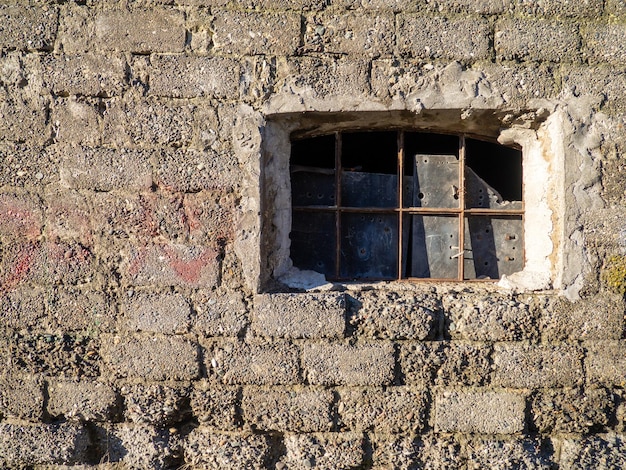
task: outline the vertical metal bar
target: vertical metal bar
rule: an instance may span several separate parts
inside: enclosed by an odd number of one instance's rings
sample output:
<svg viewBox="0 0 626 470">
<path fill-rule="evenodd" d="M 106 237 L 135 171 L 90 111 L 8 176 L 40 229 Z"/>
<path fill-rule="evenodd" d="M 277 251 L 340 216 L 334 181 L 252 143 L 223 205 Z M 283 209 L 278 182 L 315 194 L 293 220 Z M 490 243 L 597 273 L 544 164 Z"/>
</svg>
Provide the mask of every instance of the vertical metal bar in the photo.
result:
<svg viewBox="0 0 626 470">
<path fill-rule="evenodd" d="M 336 232 L 335 247 L 336 254 L 335 273 L 336 278 L 340 278 L 340 266 L 341 244 L 341 175 L 342 169 L 341 165 L 342 155 L 342 134 L 339 132 L 335 132 L 335 184 L 336 188 L 335 203 L 337 209 L 335 213 Z"/>
<path fill-rule="evenodd" d="M 397 154 L 398 162 L 397 166 L 398 176 L 397 180 L 398 184 L 398 201 L 397 205 L 400 209 L 398 212 L 398 256 L 397 260 L 398 264 L 398 279 L 402 279 L 403 253 L 403 218 L 404 214 L 402 210 L 403 206 L 403 191 L 404 179 L 403 175 L 404 167 L 404 131 L 399 131 L 397 137 Z"/>
<path fill-rule="evenodd" d="M 458 280 L 463 281 L 464 279 L 464 260 L 465 256 L 464 252 L 465 234 L 464 230 L 465 226 L 465 158 L 466 146 L 465 135 L 461 135 L 459 138 L 459 202 L 460 206 L 459 233 L 459 248 L 460 256 L 458 256 Z"/>
</svg>

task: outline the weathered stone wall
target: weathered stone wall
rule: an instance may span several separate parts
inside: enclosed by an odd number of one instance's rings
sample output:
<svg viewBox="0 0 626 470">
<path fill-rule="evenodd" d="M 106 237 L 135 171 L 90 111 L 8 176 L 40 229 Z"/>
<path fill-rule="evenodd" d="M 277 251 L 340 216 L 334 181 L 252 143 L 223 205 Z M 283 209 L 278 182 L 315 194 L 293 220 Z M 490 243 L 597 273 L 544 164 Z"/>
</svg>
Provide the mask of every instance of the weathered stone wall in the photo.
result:
<svg viewBox="0 0 626 470">
<path fill-rule="evenodd" d="M 0 467 L 59 468 L 66 466 L 140 468 L 398 469 L 421 468 L 625 468 L 626 343 L 624 339 L 626 227 L 625 113 L 626 109 L 626 7 L 619 0 L 249 0 L 242 2 L 223 0 L 2 0 L 0 16 Z M 542 291 L 485 284 L 379 284 L 338 286 L 319 292 L 290 292 L 275 279 L 290 268 L 279 233 L 288 233 L 289 208 L 275 173 L 288 153 L 289 132 L 313 123 L 324 126 L 324 112 L 331 112 L 336 126 L 416 124 L 491 132 L 529 133 L 549 155 L 560 155 L 547 170 L 560 192 L 551 203 L 551 227 L 540 227 L 553 242 L 550 272 Z"/>
</svg>

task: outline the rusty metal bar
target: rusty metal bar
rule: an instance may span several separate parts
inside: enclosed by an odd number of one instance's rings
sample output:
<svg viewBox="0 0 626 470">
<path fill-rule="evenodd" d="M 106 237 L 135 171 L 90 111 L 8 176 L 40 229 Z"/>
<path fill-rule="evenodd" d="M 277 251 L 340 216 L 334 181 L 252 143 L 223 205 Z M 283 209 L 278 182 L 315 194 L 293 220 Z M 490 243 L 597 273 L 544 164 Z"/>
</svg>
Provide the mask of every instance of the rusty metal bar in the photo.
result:
<svg viewBox="0 0 626 470">
<path fill-rule="evenodd" d="M 403 253 L 403 214 L 402 210 L 403 204 L 403 191 L 404 177 L 403 173 L 404 169 L 404 131 L 399 131 L 398 134 L 397 144 L 398 150 L 397 154 L 398 158 L 398 176 L 397 180 L 398 188 L 398 203 L 397 205 L 400 209 L 398 216 L 398 245 L 397 272 L 398 274 L 397 279 L 402 279 Z"/>
<path fill-rule="evenodd" d="M 465 207 L 465 153 L 466 147 L 465 136 L 461 135 L 459 138 L 459 207 L 461 211 L 459 219 L 459 241 L 458 239 L 460 257 L 458 255 L 458 280 L 464 280 L 464 258 L 465 242 L 464 238 L 465 234 L 464 230 L 465 224 L 465 213 L 464 215 Z"/>
<path fill-rule="evenodd" d="M 336 188 L 335 197 L 335 204 L 337 209 L 335 212 L 335 227 L 336 231 L 335 244 L 335 254 L 336 258 L 335 263 L 335 276 L 338 278 L 340 274 L 341 237 L 341 210 L 339 209 L 341 206 L 341 174 L 342 144 L 342 136 L 341 132 L 335 132 L 335 184 Z"/>
</svg>

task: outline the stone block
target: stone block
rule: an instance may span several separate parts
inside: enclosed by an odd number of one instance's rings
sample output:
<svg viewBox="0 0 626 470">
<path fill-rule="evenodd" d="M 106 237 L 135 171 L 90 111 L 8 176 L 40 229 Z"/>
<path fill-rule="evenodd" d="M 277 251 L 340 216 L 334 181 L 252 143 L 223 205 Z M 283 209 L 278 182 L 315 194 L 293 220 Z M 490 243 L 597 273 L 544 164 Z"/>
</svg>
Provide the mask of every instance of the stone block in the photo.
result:
<svg viewBox="0 0 626 470">
<path fill-rule="evenodd" d="M 603 0 L 585 0 L 581 1 L 561 0 L 511 0 L 512 6 L 515 12 L 525 15 L 551 17 L 549 16 L 583 18 L 587 17 L 596 18 L 602 15 L 603 11 Z"/>
<path fill-rule="evenodd" d="M 219 253 L 213 247 L 192 246 L 177 244 L 162 244 L 144 247 L 138 246 L 128 246 L 121 253 L 122 259 L 121 270 L 124 283 L 134 286 L 157 286 L 161 287 L 180 286 L 195 288 L 216 286 L 219 275 L 220 267 L 218 257 Z"/>
<path fill-rule="evenodd" d="M 262 431 L 318 432 L 329 431 L 333 425 L 333 419 L 331 415 L 331 408 L 334 401 L 333 393 L 328 390 L 313 388 L 307 388 L 295 390 L 279 389 L 269 390 L 249 387 L 244 388 L 241 408 L 244 422 L 251 427 Z"/>
<path fill-rule="evenodd" d="M 151 59 L 151 66 L 148 71 L 149 77 L 149 93 L 158 96 L 181 98 L 212 97 L 223 99 L 235 99 L 239 97 L 239 89 L 241 70 L 239 62 L 231 58 L 217 57 L 199 57 L 171 56 L 156 56 Z"/>
<path fill-rule="evenodd" d="M 455 470 L 464 467 L 464 457 L 462 453 L 460 443 L 451 436 L 430 433 L 417 435 L 403 434 L 390 434 L 378 433 L 372 437 L 372 458 L 373 464 L 372 468 L 379 469 L 393 468 L 399 470 L 407 470 L 417 468 L 445 470 Z"/>
<path fill-rule="evenodd" d="M 151 10 L 117 11 L 113 10 L 100 12 L 95 19 L 95 36 L 96 48 L 107 50 L 115 49 L 126 52 L 141 53 L 166 52 L 182 52 L 185 46 L 186 36 L 183 13 L 175 10 Z"/>
<path fill-rule="evenodd" d="M 282 84 L 281 91 L 287 93 L 310 94 L 319 99 L 330 96 L 345 95 L 352 97 L 367 94 L 369 90 L 368 79 L 368 62 L 364 60 L 330 59 L 318 57 L 303 57 L 299 58 L 291 58 L 279 64 L 277 72 L 277 82 Z"/>
<path fill-rule="evenodd" d="M 264 435 L 243 433 L 223 433 L 202 427 L 194 429 L 186 438 L 183 445 L 186 464 L 195 467 L 230 470 L 242 469 L 259 470 L 267 468 L 265 461 L 270 451 L 268 436 Z"/>
<path fill-rule="evenodd" d="M 590 340 L 597 340 L 620 339 L 624 328 L 624 312 L 626 308 L 623 297 L 604 292 L 600 295 L 571 302 L 562 297 L 557 298 L 542 307 L 541 329 L 542 337 L 550 341 L 561 341 L 565 339 Z"/>
<path fill-rule="evenodd" d="M 47 411 L 50 416 L 56 419 L 62 418 L 72 421 L 102 422 L 115 420 L 119 418 L 121 404 L 117 394 L 113 387 L 107 384 L 90 380 L 81 380 L 55 379 L 48 384 L 48 394 Z"/>
<path fill-rule="evenodd" d="M 32 146 L 46 145 L 51 137 L 51 131 L 46 120 L 50 107 L 50 99 L 42 94 L 29 94 L 22 92 L 0 90 L 0 114 L 3 120 L 3 124 L 0 128 L 0 140 L 26 142 Z"/>
<path fill-rule="evenodd" d="M 525 400 L 522 394 L 500 391 L 473 389 L 474 390 L 450 391 L 440 391 L 435 397 L 434 415 L 435 419 L 435 432 L 471 433 L 488 434 L 512 434 L 520 432 L 524 429 L 525 411 Z"/>
<path fill-rule="evenodd" d="M 494 351 L 494 362 L 495 370 L 493 382 L 498 386 L 517 388 L 572 387 L 582 384 L 584 378 L 581 360 L 582 352 L 578 347 L 570 345 L 553 345 L 497 344 Z"/>
<path fill-rule="evenodd" d="M 621 0 L 605 0 L 604 5 L 605 12 L 610 15 L 621 16 L 626 15 L 626 4 Z"/>
<path fill-rule="evenodd" d="M 460 342 L 408 342 L 400 346 L 399 360 L 402 375 L 406 384 L 426 388 L 430 387 L 434 384 L 447 386 L 452 385 L 482 385 L 490 381 L 492 370 L 491 361 L 492 347 L 487 344 L 483 344 Z"/>
<path fill-rule="evenodd" d="M 582 470 L 594 468 L 611 469 L 626 468 L 626 440 L 623 434 L 610 434 L 599 434 L 583 437 L 571 437 L 562 439 L 559 463 L 559 468 L 566 468 L 570 470 Z"/>
<path fill-rule="evenodd" d="M 54 465 L 80 463 L 86 461 L 91 439 L 88 431 L 84 427 L 70 424 L 42 424 L 34 425 L 4 423 L 0 425 L 0 465 L 6 468 L 17 468 L 36 465 Z"/>
<path fill-rule="evenodd" d="M 113 329 L 115 322 L 115 308 L 109 298 L 103 293 L 98 291 L 62 288 L 48 291 L 45 300 L 47 312 L 47 321 L 51 328 L 66 332 L 77 332 L 81 331 L 90 334 L 109 331 Z"/>
<path fill-rule="evenodd" d="M 60 240 L 68 242 L 77 242 L 85 246 L 93 246 L 94 242 L 93 235 L 93 230 L 91 220 L 91 209 L 86 197 L 78 191 L 74 190 L 67 190 L 57 186 L 46 188 L 45 197 L 46 204 L 45 217 L 45 234 L 47 239 L 52 240 Z"/>
<path fill-rule="evenodd" d="M 539 335 L 537 324 L 539 315 L 536 309 L 531 309 L 530 298 L 527 302 L 514 296 L 491 294 L 469 299 L 462 294 L 450 294 L 444 298 L 445 313 L 448 321 L 448 334 L 453 340 L 460 339 L 474 341 L 517 341 L 525 339 L 536 339 Z"/>
<path fill-rule="evenodd" d="M 558 20 L 526 19 L 516 18 L 499 20 L 496 24 L 496 30 L 494 44 L 498 60 L 543 61 L 571 63 L 576 63 L 580 61 L 580 38 L 577 23 Z"/>
<path fill-rule="evenodd" d="M 78 144 L 86 146 L 95 147 L 99 146 L 101 138 L 100 117 L 97 107 L 98 103 L 81 98 L 80 100 L 73 98 L 57 98 L 54 103 L 51 117 L 55 141 L 62 144 Z"/>
<path fill-rule="evenodd" d="M 407 339 L 422 340 L 435 335 L 441 315 L 441 305 L 438 297 L 432 294 L 409 294 L 388 292 L 366 291 L 347 296 L 349 323 L 354 336 L 379 339 L 403 340 Z"/>
<path fill-rule="evenodd" d="M 189 403 L 190 386 L 181 385 L 154 384 L 128 384 L 121 387 L 121 394 L 124 399 L 125 406 L 124 416 L 126 421 L 130 421 L 139 424 L 148 424 L 162 428 L 187 420 L 191 414 Z"/>
<path fill-rule="evenodd" d="M 500 468 L 507 468 L 511 466 L 528 469 L 547 470 L 554 468 L 555 464 L 553 450 L 539 439 L 527 438 L 496 439 L 492 438 L 476 438 L 469 442 L 466 449 L 468 464 L 467 469 Z"/>
<path fill-rule="evenodd" d="M 299 14 L 290 12 L 275 13 L 235 11 L 216 11 L 213 25 L 214 33 L 212 38 L 215 50 L 226 54 L 249 55 L 265 54 L 272 55 L 293 55 L 299 45 L 301 22 Z"/>
<path fill-rule="evenodd" d="M 40 325 L 45 324 L 44 290 L 27 286 L 17 286 L 16 288 L 0 296 L 0 313 L 2 320 L 2 329 L 14 329 L 19 330 L 32 329 L 37 330 Z"/>
<path fill-rule="evenodd" d="M 230 189 L 236 184 L 240 176 L 236 158 L 230 153 L 219 153 L 210 149 L 201 152 L 193 149 L 183 150 L 166 150 L 156 155 L 156 165 L 155 182 L 159 188 L 174 192 L 196 193 L 203 190 Z"/>
<path fill-rule="evenodd" d="M 490 28 L 488 22 L 480 17 L 471 18 L 469 17 L 461 18 L 431 17 L 413 14 L 400 14 L 398 18 L 397 37 L 398 49 L 400 53 L 418 58 L 429 59 L 441 58 L 453 60 L 470 61 L 486 59 L 490 56 L 489 38 L 490 34 Z"/>
<path fill-rule="evenodd" d="M 54 146 L 44 148 L 38 146 L 33 142 L 23 143 L 0 140 L 0 185 L 18 188 L 27 188 L 35 192 L 42 191 L 46 185 L 58 182 L 59 178 L 59 159 L 53 150 Z"/>
<path fill-rule="evenodd" d="M 306 338 L 342 338 L 345 327 L 345 295 L 333 293 L 331 294 L 262 294 L 255 296 L 252 320 L 252 329 L 256 335 L 273 338 L 287 338 L 291 339 Z"/>
<path fill-rule="evenodd" d="M 342 13 L 328 12 L 311 14 L 306 19 L 306 24 L 303 50 L 314 52 L 320 52 L 342 54 L 375 56 L 388 55 L 393 51 L 395 23 L 394 16 L 391 12 L 365 12 L 358 10 L 353 10 Z"/>
<path fill-rule="evenodd" d="M 236 337 L 242 335 L 248 324 L 248 318 L 247 307 L 240 292 L 219 290 L 215 291 L 200 290 L 193 294 L 193 307 L 195 314 L 193 321 L 193 330 L 205 336 L 219 336 Z"/>
<path fill-rule="evenodd" d="M 20 240 L 35 240 L 41 235 L 43 228 L 43 208 L 40 200 L 29 193 L 11 192 L 2 192 L 0 195 L 0 240 L 5 241 Z"/>
<path fill-rule="evenodd" d="M 190 242 L 200 244 L 225 246 L 231 243 L 235 237 L 236 217 L 236 204 L 233 194 L 220 192 L 203 192 L 185 195 L 183 201 L 184 219 L 186 223 Z"/>
<path fill-rule="evenodd" d="M 315 468 L 321 470 L 345 469 L 362 467 L 364 458 L 364 439 L 362 434 L 352 433 L 321 433 L 317 434 L 293 434 L 284 436 L 284 442 L 286 453 L 281 461 L 283 468 L 300 469 Z"/>
<path fill-rule="evenodd" d="M 583 42 L 585 46 L 583 51 L 584 55 L 592 64 L 604 62 L 618 66 L 626 64 L 626 52 L 619 46 L 626 38 L 626 25 L 620 24 L 594 24 L 586 27 L 582 30 Z"/>
<path fill-rule="evenodd" d="M 43 418 L 44 392 L 43 382 L 40 377 L 30 376 L 2 375 L 0 378 L 0 415 L 6 419 L 14 418 L 32 421 L 39 421 Z"/>
<path fill-rule="evenodd" d="M 586 434 L 593 428 L 608 425 L 610 417 L 614 413 L 616 405 L 613 395 L 604 389 L 590 389 L 586 390 L 574 389 L 545 389 L 534 393 L 530 401 L 530 428 L 544 434 L 580 433 Z"/>
<path fill-rule="evenodd" d="M 44 86 L 59 96 L 77 95 L 107 97 L 119 95 L 127 85 L 126 76 L 126 63 L 123 57 L 112 54 L 103 55 L 91 53 L 64 55 L 48 54 L 41 57 L 42 63 Z"/>
<path fill-rule="evenodd" d="M 622 341 L 597 341 L 597 342 L 585 344 L 587 351 L 584 361 L 587 379 L 589 384 L 601 384 L 622 387 L 626 385 L 626 342 Z"/>
<path fill-rule="evenodd" d="M 205 356 L 207 370 L 211 376 L 215 377 L 223 383 L 228 384 L 263 385 L 287 385 L 301 383 L 299 359 L 299 348 L 287 342 L 277 341 L 268 344 L 260 343 L 252 344 L 241 342 L 233 342 L 229 341 L 211 344 Z"/>
<path fill-rule="evenodd" d="M 394 349 L 392 344 L 384 342 L 367 342 L 353 346 L 342 343 L 304 343 L 303 348 L 303 356 L 302 361 L 305 374 L 310 384 L 317 385 L 338 385 L 365 386 L 388 385 L 394 378 Z"/>
<path fill-rule="evenodd" d="M 480 69 L 485 76 L 493 92 L 498 94 L 504 102 L 513 105 L 524 106 L 529 100 L 543 98 L 556 98 L 559 91 L 553 71 L 548 64 L 535 64 L 521 65 L 510 63 L 512 64 L 493 64 L 481 65 Z"/>
<path fill-rule="evenodd" d="M 120 464 L 121 468 L 148 468 L 158 470 L 164 470 L 173 466 L 175 461 L 168 431 L 145 425 L 123 423 L 96 428 L 95 433 L 97 440 L 97 454 L 110 465 Z"/>
<path fill-rule="evenodd" d="M 572 67 L 565 71 L 562 79 L 564 91 L 568 92 L 576 96 L 582 96 L 589 95 L 605 103 L 606 107 L 613 110 L 626 110 L 626 99 L 622 91 L 626 85 L 626 74 L 612 67 L 601 66 L 591 67 Z M 616 138 L 613 142 L 620 142 Z"/>
<path fill-rule="evenodd" d="M 188 380 L 195 379 L 200 373 L 198 358 L 198 346 L 182 337 L 146 336 L 123 337 L 117 336 L 103 336 L 101 355 L 106 369 L 113 376 L 123 378 L 141 378 L 154 381 L 175 380 Z"/>
<path fill-rule="evenodd" d="M 126 292 L 122 300 L 122 305 L 124 328 L 130 331 L 138 331 L 169 334 L 178 334 L 187 332 L 189 328 L 191 309 L 189 301 L 179 293 L 153 293 L 135 292 L 131 290 Z"/>
<path fill-rule="evenodd" d="M 420 432 L 425 424 L 425 418 L 428 405 L 428 397 L 426 391 L 405 387 L 390 387 L 385 390 L 378 388 L 351 388 L 339 389 L 338 412 L 342 423 L 348 428 L 355 431 L 374 431 L 378 433 L 410 433 Z"/>
<path fill-rule="evenodd" d="M 58 24 L 58 10 L 50 5 L 45 8 L 35 6 L 17 5 L 6 5 L 0 5 L 0 49 L 51 50 L 54 45 Z"/>
<path fill-rule="evenodd" d="M 147 189 L 152 185 L 152 169 L 149 162 L 151 152 L 139 150 L 77 147 L 79 148 L 64 148 L 64 155 L 60 170 L 60 181 L 63 186 L 72 189 L 85 189 L 95 191 L 110 191 L 116 189 L 122 189 L 132 191 Z"/>
<path fill-rule="evenodd" d="M 239 427 L 239 420 L 238 411 L 240 407 L 241 391 L 239 387 L 212 384 L 206 380 L 195 384 L 190 400 L 190 404 L 193 415 L 201 425 L 210 427 L 225 431 L 234 430 Z"/>
<path fill-rule="evenodd" d="M 493 15 L 503 13 L 509 9 L 513 0 L 435 0 L 427 4 L 428 9 L 439 12 L 444 11 L 448 11 L 458 13 L 466 13 L 484 15 Z M 368 0 L 371 1 L 381 1 L 379 0 Z"/>
</svg>

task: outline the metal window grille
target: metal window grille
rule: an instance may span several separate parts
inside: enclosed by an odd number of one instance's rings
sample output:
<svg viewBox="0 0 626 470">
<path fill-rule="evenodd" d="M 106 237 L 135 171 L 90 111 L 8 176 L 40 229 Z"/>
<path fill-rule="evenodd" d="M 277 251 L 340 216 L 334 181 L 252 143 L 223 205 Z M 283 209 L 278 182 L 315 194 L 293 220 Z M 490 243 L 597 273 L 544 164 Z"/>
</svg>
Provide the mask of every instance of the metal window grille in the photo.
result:
<svg viewBox="0 0 626 470">
<path fill-rule="evenodd" d="M 521 151 L 464 135 L 435 134 L 400 130 L 401 131 L 343 132 L 292 141 L 292 150 L 290 163 L 292 200 L 291 257 L 296 267 L 321 272 L 330 280 L 390 280 L 413 279 L 452 280 L 498 279 L 504 274 L 510 274 L 523 269 L 523 237 L 522 164 Z"/>
</svg>

